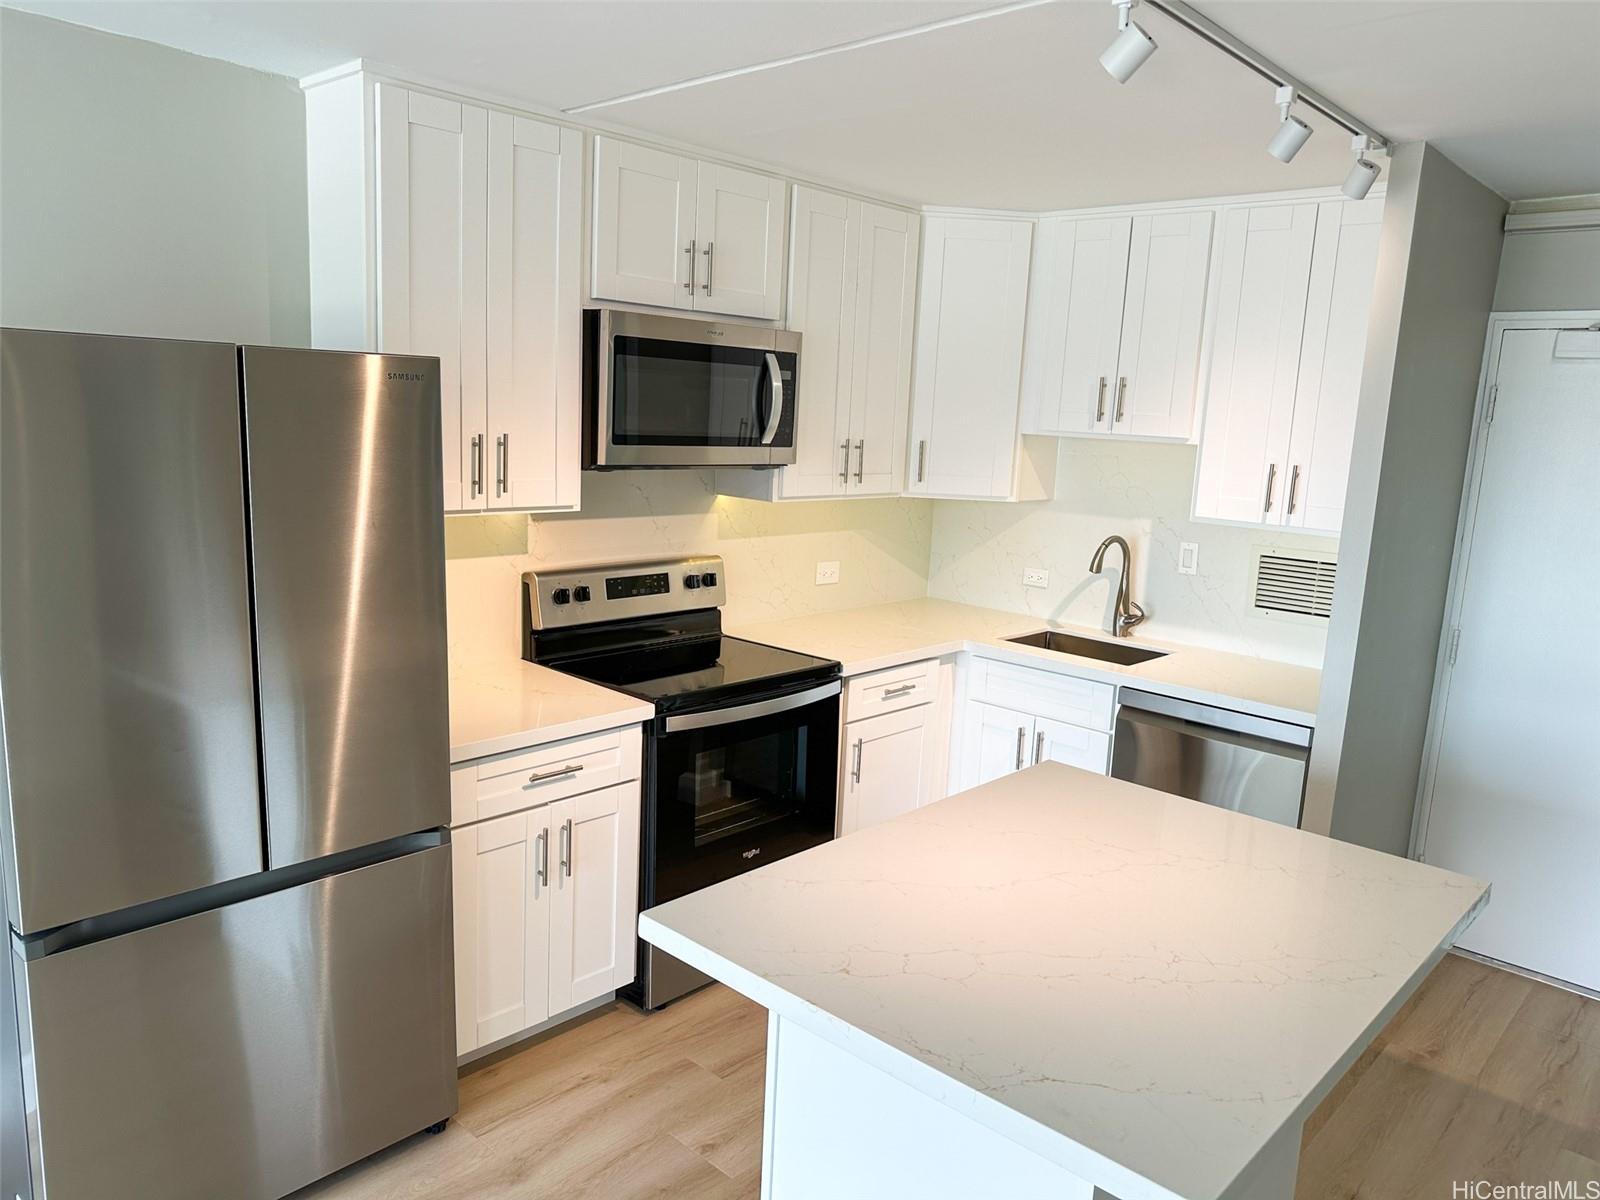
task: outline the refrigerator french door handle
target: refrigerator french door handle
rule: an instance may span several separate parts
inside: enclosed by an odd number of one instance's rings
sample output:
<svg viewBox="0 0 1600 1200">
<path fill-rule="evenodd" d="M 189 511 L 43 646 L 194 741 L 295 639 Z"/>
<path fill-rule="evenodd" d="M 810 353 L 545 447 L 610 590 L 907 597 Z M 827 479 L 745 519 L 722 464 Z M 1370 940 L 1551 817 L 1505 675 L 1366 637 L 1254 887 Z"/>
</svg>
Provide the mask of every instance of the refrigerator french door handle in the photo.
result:
<svg viewBox="0 0 1600 1200">
<path fill-rule="evenodd" d="M 766 364 L 771 392 L 771 407 L 765 429 L 760 440 L 760 444 L 770 446 L 776 435 L 784 408 L 784 391 L 780 363 L 775 353 L 768 351 L 765 355 Z"/>
</svg>

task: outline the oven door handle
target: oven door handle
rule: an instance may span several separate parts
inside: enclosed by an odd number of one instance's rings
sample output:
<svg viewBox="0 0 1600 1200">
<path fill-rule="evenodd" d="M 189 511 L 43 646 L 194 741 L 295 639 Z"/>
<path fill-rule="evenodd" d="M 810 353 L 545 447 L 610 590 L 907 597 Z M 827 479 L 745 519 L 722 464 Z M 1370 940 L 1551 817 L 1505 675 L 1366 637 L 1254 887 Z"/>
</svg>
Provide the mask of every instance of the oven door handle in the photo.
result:
<svg viewBox="0 0 1600 1200">
<path fill-rule="evenodd" d="M 688 730 L 719 726 L 789 711 L 838 695 L 842 690 L 842 680 L 833 680 L 826 684 L 800 692 L 728 708 L 670 716 L 665 719 L 664 732 L 668 734 Z"/>
<path fill-rule="evenodd" d="M 775 438 L 784 409 L 784 393 L 780 363 L 775 353 L 769 351 L 765 354 L 766 366 L 770 384 L 771 402 L 769 413 L 765 428 L 760 440 L 760 444 L 770 446 Z"/>
</svg>

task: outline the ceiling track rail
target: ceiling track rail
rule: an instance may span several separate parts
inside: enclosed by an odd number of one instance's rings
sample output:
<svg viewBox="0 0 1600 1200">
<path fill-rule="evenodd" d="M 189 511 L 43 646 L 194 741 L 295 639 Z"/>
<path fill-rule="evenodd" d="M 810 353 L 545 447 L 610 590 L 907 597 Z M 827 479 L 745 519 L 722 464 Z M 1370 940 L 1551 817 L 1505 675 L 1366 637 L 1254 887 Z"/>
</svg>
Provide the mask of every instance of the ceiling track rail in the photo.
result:
<svg viewBox="0 0 1600 1200">
<path fill-rule="evenodd" d="M 1182 0 L 1143 0 L 1144 4 L 1185 28 L 1277 86 L 1290 86 L 1295 89 L 1297 102 L 1318 112 L 1353 135 L 1368 139 L 1369 149 L 1389 152 L 1392 144 L 1389 138 L 1342 107 L 1301 82 L 1297 78 Z"/>
</svg>

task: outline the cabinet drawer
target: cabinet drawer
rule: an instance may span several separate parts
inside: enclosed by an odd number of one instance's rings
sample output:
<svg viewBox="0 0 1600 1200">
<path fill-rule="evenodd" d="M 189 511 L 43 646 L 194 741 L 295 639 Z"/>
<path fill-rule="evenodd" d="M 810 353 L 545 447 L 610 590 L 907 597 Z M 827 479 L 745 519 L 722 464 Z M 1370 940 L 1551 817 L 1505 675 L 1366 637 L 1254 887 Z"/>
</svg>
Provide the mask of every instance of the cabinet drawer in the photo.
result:
<svg viewBox="0 0 1600 1200">
<path fill-rule="evenodd" d="M 970 694 L 972 699 L 1092 729 L 1109 731 L 1112 723 L 1114 689 L 1112 685 L 986 659 L 974 659 Z"/>
<path fill-rule="evenodd" d="M 845 706 L 846 720 L 854 721 L 929 703 L 936 698 L 938 686 L 938 660 L 924 660 L 854 677 L 847 682 Z"/>
<path fill-rule="evenodd" d="M 457 766 L 452 772 L 452 826 L 460 826 L 641 778 L 641 735 L 637 726 L 569 739 Z"/>
</svg>

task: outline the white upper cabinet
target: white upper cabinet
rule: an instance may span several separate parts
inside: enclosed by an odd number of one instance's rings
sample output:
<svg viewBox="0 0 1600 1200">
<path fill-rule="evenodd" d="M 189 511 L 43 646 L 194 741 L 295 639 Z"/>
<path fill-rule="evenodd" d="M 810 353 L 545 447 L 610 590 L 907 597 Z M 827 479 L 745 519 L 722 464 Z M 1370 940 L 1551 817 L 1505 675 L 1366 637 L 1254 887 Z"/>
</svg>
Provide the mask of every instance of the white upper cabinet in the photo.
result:
<svg viewBox="0 0 1600 1200">
<path fill-rule="evenodd" d="M 353 74 L 311 87 L 306 94 L 313 340 L 318 346 L 435 356 L 440 359 L 443 502 L 447 512 L 577 508 L 581 445 L 581 310 L 582 138 L 575 130 Z"/>
<path fill-rule="evenodd" d="M 919 218 L 908 211 L 867 203 L 817 189 L 797 186 L 794 191 L 787 327 L 802 334 L 797 404 L 796 462 L 772 472 L 720 471 L 716 479 L 720 491 L 752 498 L 772 500 L 899 495 L 903 486 L 910 384 Z"/>
<path fill-rule="evenodd" d="M 595 181 L 592 296 L 599 299 L 777 320 L 782 314 L 783 261 L 786 187 L 782 180 L 759 173 L 682 156 L 604 136 L 595 137 Z"/>
<path fill-rule="evenodd" d="M 1340 529 L 1368 317 L 1376 266 L 1382 199 L 1238 208 L 1227 212 L 1220 261 L 1220 284 L 1206 414 L 1197 465 L 1194 513 L 1198 517 L 1332 533 Z"/>
<path fill-rule="evenodd" d="M 1192 432 L 1212 222 L 1210 211 L 1041 220 L 1031 296 L 1024 372 L 1025 432 L 1051 435 L 1098 434 L 1187 439 Z"/>
<path fill-rule="evenodd" d="M 918 310 L 907 490 L 912 495 L 986 499 L 1031 499 L 1045 496 L 1053 484 L 1054 446 L 1046 453 L 1019 438 L 1020 374 L 1033 222 L 1024 220 L 934 216 L 924 223 L 923 266 Z"/>
</svg>

